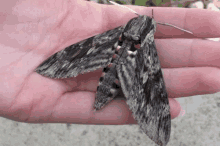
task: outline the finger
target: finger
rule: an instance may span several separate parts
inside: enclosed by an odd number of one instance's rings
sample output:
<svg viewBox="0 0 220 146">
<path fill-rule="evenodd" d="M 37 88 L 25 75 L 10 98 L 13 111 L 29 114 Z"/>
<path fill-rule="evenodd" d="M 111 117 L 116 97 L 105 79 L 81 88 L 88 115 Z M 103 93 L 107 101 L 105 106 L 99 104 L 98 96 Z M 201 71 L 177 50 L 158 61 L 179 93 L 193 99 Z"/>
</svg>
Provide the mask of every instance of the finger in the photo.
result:
<svg viewBox="0 0 220 146">
<path fill-rule="evenodd" d="M 197 95 L 206 94 L 211 94 L 220 91 L 220 71 L 218 68 L 210 67 L 195 67 L 193 68 L 181 68 L 163 69 L 165 82 L 167 91 L 169 96 L 170 97 L 174 98 L 175 97 L 181 97 Z M 78 79 L 78 86 L 70 87 L 75 89 L 72 90 L 74 91 L 78 90 L 79 91 L 83 90 L 95 92 L 98 84 L 98 80 L 100 76 L 101 72 L 102 71 L 97 71 L 94 73 L 90 73 L 83 75 L 78 76 L 74 79 Z M 87 80 L 90 76 L 91 80 Z"/>
<path fill-rule="evenodd" d="M 197 9 L 175 8 L 161 8 L 163 7 L 154 8 L 149 8 L 137 6 L 127 6 L 130 8 L 134 10 L 139 14 L 146 15 L 150 17 L 152 17 L 152 9 L 153 9 L 153 15 L 156 22 L 167 23 L 171 24 L 190 31 L 193 32 L 193 35 L 187 33 L 172 27 L 168 26 L 162 26 L 158 24 L 157 27 L 157 32 L 154 37 L 161 38 L 171 38 L 194 37 L 204 38 L 213 37 L 219 37 L 220 35 L 220 23 L 219 12 L 203 10 L 204 9 Z M 108 20 L 111 25 L 115 22 L 119 25 L 124 25 L 132 18 L 136 16 L 132 15 L 133 12 L 130 11 L 120 7 L 121 6 L 114 6 L 110 7 L 110 6 L 106 8 L 106 14 L 105 18 L 108 18 Z M 112 15 L 113 13 L 118 15 Z"/>
<path fill-rule="evenodd" d="M 76 97 L 75 94 L 73 99 L 72 96 L 67 96 L 63 97 L 59 104 L 54 108 L 53 113 L 52 115 L 51 113 L 50 120 L 47 122 L 57 122 L 61 123 L 62 122 L 67 123 L 92 124 L 107 124 L 105 125 L 114 124 L 112 125 L 119 124 L 136 124 L 136 122 L 132 115 L 132 113 L 129 109 L 128 105 L 127 105 L 125 100 L 114 100 L 108 104 L 102 109 L 98 111 L 94 111 L 93 105 L 94 101 L 94 95 L 96 94 L 90 93 L 86 93 L 88 94 L 77 92 L 79 93 L 73 93 L 78 95 Z M 174 99 L 169 99 L 171 119 L 172 117 L 172 119 L 178 116 L 181 110 L 181 107 L 179 103 Z"/>
<path fill-rule="evenodd" d="M 139 14 L 146 15 L 150 17 L 152 17 L 152 10 L 153 8 L 153 12 L 154 20 L 157 22 L 164 23 L 168 23 L 179 27 L 189 31 L 193 32 L 193 35 L 190 34 L 177 29 L 169 26 L 165 26 L 158 24 L 157 25 L 157 31 L 155 35 L 156 38 L 177 38 L 196 37 L 200 38 L 219 37 L 220 35 L 220 23 L 219 12 L 203 10 L 204 9 L 198 9 L 176 8 L 167 8 L 161 7 L 151 8 L 132 6 L 128 6 L 138 12 Z"/>
<path fill-rule="evenodd" d="M 160 58 L 161 66 L 164 68 L 170 68 L 191 67 L 204 67 L 208 66 L 213 67 L 220 67 L 220 50 L 219 48 L 220 42 L 216 42 L 207 40 L 197 39 L 157 39 L 155 40 L 159 58 Z"/>
<path fill-rule="evenodd" d="M 157 27 L 158 32 L 154 35 L 159 38 L 191 38 L 200 38 L 219 37 L 220 35 L 220 25 L 219 12 L 212 11 L 208 11 L 203 9 L 197 9 L 177 8 L 168 8 L 170 9 L 164 8 L 157 9 L 157 15 L 155 17 L 155 21 L 167 23 L 177 26 L 186 30 L 190 31 L 194 34 L 192 35 L 190 34 L 174 28 L 167 26 L 162 26 L 158 24 Z"/>
<path fill-rule="evenodd" d="M 190 34 L 177 29 L 169 26 L 165 26 L 158 24 L 157 25 L 157 31 L 155 35 L 156 38 L 169 38 L 196 37 L 200 38 L 215 37 L 219 37 L 220 35 L 220 25 L 219 12 L 203 10 L 204 9 L 197 9 L 175 8 L 170 8 L 156 7 L 158 8 L 153 8 L 153 15 L 156 22 L 164 23 L 168 23 L 179 27 L 189 31 L 193 32 L 193 35 Z M 138 7 L 138 8 L 134 7 L 135 10 L 144 15 L 146 15 L 150 17 L 152 16 L 152 9 L 150 8 L 145 8 L 145 10 Z"/>
<path fill-rule="evenodd" d="M 170 97 L 174 98 L 175 97 L 183 97 L 196 95 L 207 94 L 211 94 L 220 91 L 220 71 L 218 68 L 210 67 L 195 67 L 193 68 L 181 68 L 163 69 L 165 82 L 167 91 L 169 96 Z M 78 76 L 73 80 L 77 79 L 78 83 L 76 84 L 79 86 L 69 87 L 74 91 L 83 91 L 81 90 L 95 92 L 101 72 L 102 71 L 96 71 L 96 72 Z"/>
<path fill-rule="evenodd" d="M 206 94 L 210 94 L 215 93 L 220 91 L 220 70 L 216 68 L 208 67 L 199 67 L 195 68 L 186 68 L 168 69 L 164 69 L 164 76 L 166 87 L 169 97 L 183 97 L 197 95 Z"/>
<path fill-rule="evenodd" d="M 132 113 L 127 105 L 125 100 L 114 100 L 108 104 L 102 109 L 98 111 L 94 111 L 93 105 L 94 105 L 95 94 L 91 92 L 75 92 L 71 93 L 67 93 L 62 96 L 54 103 L 51 98 L 43 99 L 38 103 L 33 103 L 32 109 L 24 109 L 24 107 L 19 107 L 20 111 L 15 111 L 15 113 L 10 112 L 8 115 L 4 114 L 3 115 L 8 118 L 18 121 L 23 121 L 30 123 L 62 123 L 95 124 L 133 124 L 137 124 L 133 117 Z M 174 99 L 169 99 L 171 119 L 172 119 L 178 116 L 181 110 L 180 104 Z M 29 115 L 25 114 L 21 115 L 21 111 L 25 111 L 25 113 L 30 113 Z M 53 102 L 44 102 L 50 100 Z M 16 114 L 18 116 L 13 116 Z"/>
<path fill-rule="evenodd" d="M 132 113 L 129 109 L 128 105 L 126 104 L 124 100 L 115 100 L 110 103 L 104 108 L 97 112 L 93 114 L 92 119 L 90 122 L 90 123 L 101 124 L 132 124 L 137 123 L 133 117 Z M 172 119 L 178 116 L 181 110 L 181 106 L 180 106 L 179 102 L 174 99 L 169 99 L 170 108 L 170 112 L 171 116 Z"/>
</svg>

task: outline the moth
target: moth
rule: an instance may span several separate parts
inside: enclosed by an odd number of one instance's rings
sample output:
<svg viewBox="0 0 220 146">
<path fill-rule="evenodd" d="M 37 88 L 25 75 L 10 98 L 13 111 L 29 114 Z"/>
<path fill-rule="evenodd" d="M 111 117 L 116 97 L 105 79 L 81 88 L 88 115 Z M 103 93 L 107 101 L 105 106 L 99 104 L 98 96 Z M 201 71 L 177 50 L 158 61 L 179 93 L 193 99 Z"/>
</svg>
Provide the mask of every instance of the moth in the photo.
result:
<svg viewBox="0 0 220 146">
<path fill-rule="evenodd" d="M 115 97 L 121 89 L 122 90 L 127 101 L 129 107 L 143 132 L 156 143 L 161 146 L 166 146 L 170 138 L 171 124 L 170 108 L 169 105 L 168 98 L 159 60 L 154 40 L 154 34 L 156 30 L 156 23 L 153 18 L 144 15 L 140 15 L 132 19 L 124 26 L 121 26 L 98 35 L 89 38 L 65 48 L 65 49 L 58 52 L 53 55 L 36 68 L 36 72 L 44 76 L 56 79 L 65 78 L 76 77 L 77 75 L 96 70 L 104 67 L 102 77 L 101 75 L 99 85 L 97 88 L 96 97 L 94 107 L 97 110 L 101 109 Z"/>
</svg>

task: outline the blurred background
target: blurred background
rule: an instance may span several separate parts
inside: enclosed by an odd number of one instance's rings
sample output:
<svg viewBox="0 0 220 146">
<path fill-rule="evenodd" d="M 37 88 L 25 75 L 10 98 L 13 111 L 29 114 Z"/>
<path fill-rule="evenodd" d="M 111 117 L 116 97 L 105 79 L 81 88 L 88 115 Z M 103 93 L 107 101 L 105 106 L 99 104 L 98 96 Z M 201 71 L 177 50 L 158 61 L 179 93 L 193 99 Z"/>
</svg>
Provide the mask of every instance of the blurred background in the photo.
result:
<svg viewBox="0 0 220 146">
<path fill-rule="evenodd" d="M 90 125 L 68 124 L 32 124 L 17 122 L 3 118 L 0 118 L 0 146 L 155 146 L 155 144 L 140 130 L 138 125 Z M 172 120 L 172 127 L 170 140 L 167 146 L 220 146 L 220 92 L 215 94 L 194 96 L 185 98 L 179 98 L 177 99 L 180 103 L 183 109 L 179 117 Z M 123 4 L 128 4 L 146 6 L 169 7 L 178 7 L 193 8 L 208 9 L 216 11 L 219 11 L 220 3 L 216 0 L 211 1 L 209 0 L 200 1 L 190 0 L 149 0 L 151 1 L 143 0 L 117 0 L 116 2 Z M 107 3 L 107 0 L 92 0 L 99 3 Z M 219 38 L 212 38 L 213 41 L 219 41 Z"/>
<path fill-rule="evenodd" d="M 219 0 L 204 0 L 200 1 L 194 0 L 111 0 L 120 4 L 132 5 L 147 6 L 165 7 L 170 7 L 193 8 L 201 8 L 201 3 L 203 4 L 203 8 L 207 8 L 209 4 L 213 3 L 217 8 L 220 4 L 220 2 L 217 1 Z M 90 0 L 88 1 L 92 1 L 103 4 L 108 4 L 108 0 Z"/>
</svg>

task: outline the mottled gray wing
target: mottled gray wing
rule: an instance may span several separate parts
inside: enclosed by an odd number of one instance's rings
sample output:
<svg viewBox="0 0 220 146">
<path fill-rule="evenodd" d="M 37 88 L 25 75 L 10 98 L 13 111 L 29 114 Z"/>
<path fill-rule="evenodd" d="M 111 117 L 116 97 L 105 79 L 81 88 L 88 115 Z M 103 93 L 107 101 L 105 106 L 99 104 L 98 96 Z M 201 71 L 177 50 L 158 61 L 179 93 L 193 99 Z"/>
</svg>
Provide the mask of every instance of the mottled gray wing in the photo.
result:
<svg viewBox="0 0 220 146">
<path fill-rule="evenodd" d="M 119 79 L 121 83 L 121 87 L 124 94 L 127 99 L 127 103 L 139 125 L 143 131 L 147 135 L 156 143 L 162 146 L 164 146 L 168 143 L 170 135 L 171 127 L 171 121 L 169 104 L 166 90 L 165 85 L 162 74 L 159 60 L 155 46 L 154 40 L 153 42 L 146 41 L 145 43 L 142 43 L 141 48 L 137 50 L 137 55 L 136 53 L 135 59 L 129 56 L 125 58 L 121 58 L 121 59 L 117 67 L 117 71 Z"/>
<path fill-rule="evenodd" d="M 114 29 L 92 37 L 91 37 L 78 43 L 72 45 L 58 52 L 53 55 L 39 66 L 37 67 L 36 72 L 44 76 L 46 76 L 52 78 L 64 78 L 75 77 L 79 74 L 82 74 L 88 72 L 93 71 L 106 66 L 111 62 L 112 56 L 113 55 L 115 51 L 113 46 L 118 44 L 116 44 L 122 31 L 123 31 L 123 27 L 119 27 Z"/>
</svg>

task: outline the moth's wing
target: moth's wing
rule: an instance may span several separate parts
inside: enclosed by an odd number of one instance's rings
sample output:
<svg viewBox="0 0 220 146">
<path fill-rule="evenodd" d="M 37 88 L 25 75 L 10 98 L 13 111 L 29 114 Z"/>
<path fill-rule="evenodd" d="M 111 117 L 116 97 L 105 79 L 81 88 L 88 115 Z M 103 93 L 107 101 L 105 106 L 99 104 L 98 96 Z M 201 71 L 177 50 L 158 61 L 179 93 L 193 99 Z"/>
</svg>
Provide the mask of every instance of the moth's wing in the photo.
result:
<svg viewBox="0 0 220 146">
<path fill-rule="evenodd" d="M 142 82 L 143 87 L 145 96 L 146 98 L 142 102 L 142 104 L 146 104 L 147 105 L 142 107 L 144 107 L 142 111 L 137 112 L 136 117 L 138 120 L 140 125 L 144 132 L 147 132 L 147 135 L 154 141 L 158 144 L 163 146 L 167 144 L 169 141 L 171 129 L 171 121 L 170 110 L 167 91 L 166 90 L 165 84 L 162 73 L 159 58 L 157 54 L 157 52 L 154 40 L 150 41 L 149 41 L 142 46 L 143 48 L 139 49 L 137 55 L 137 64 L 142 64 L 138 62 L 141 62 L 140 58 L 143 56 L 144 59 L 143 68 L 137 68 L 139 75 L 138 79 Z M 142 114 L 143 111 L 145 110 L 145 114 Z M 142 118 L 144 117 L 149 117 L 147 118 Z"/>
<path fill-rule="evenodd" d="M 143 131 L 147 135 L 156 143 L 162 146 L 164 146 L 168 143 L 170 135 L 171 127 L 171 121 L 169 104 L 166 90 L 157 53 L 154 42 L 150 43 L 145 43 L 141 48 L 137 50 L 137 53 L 135 59 L 128 56 L 125 60 L 118 64 L 117 69 L 119 79 L 121 83 L 121 87 L 123 92 L 127 99 L 127 103 L 139 125 Z"/>
<path fill-rule="evenodd" d="M 79 74 L 82 74 L 88 72 L 93 71 L 106 66 L 111 62 L 112 56 L 113 55 L 115 51 L 113 47 L 117 42 L 122 31 L 123 31 L 123 27 L 120 27 L 113 29 L 98 35 L 89 38 L 78 43 L 72 45 L 58 52 L 53 55 L 39 66 L 37 67 L 36 72 L 44 76 L 46 76 L 52 78 L 64 78 L 75 77 Z"/>
</svg>

